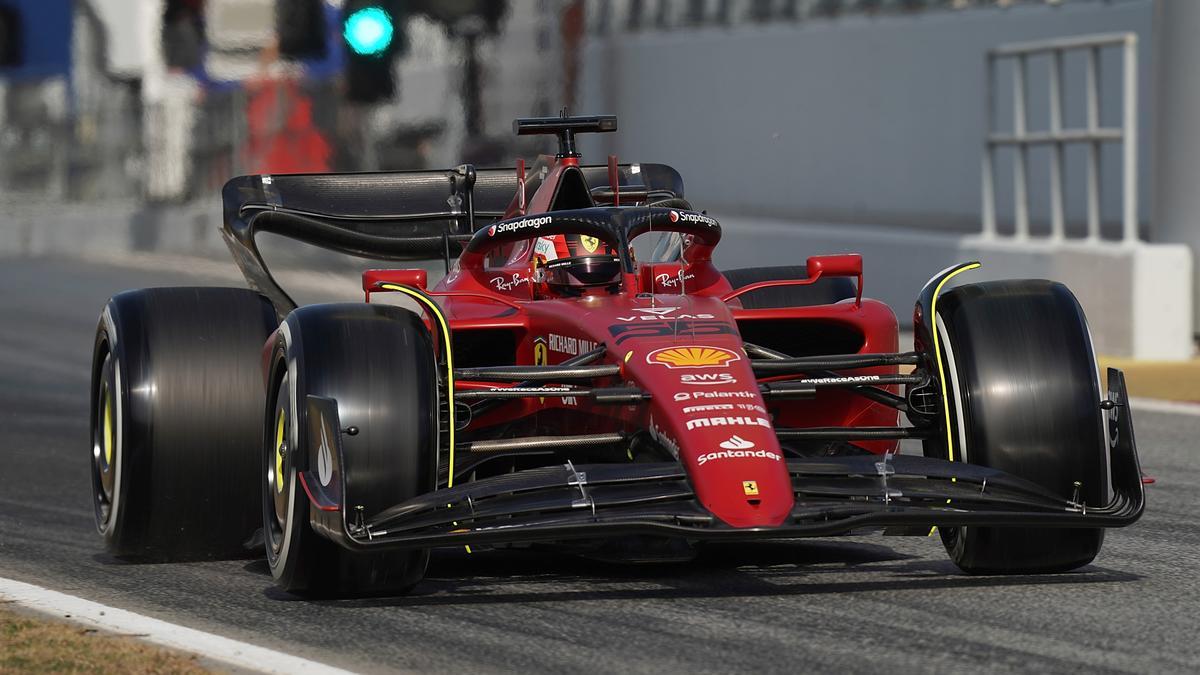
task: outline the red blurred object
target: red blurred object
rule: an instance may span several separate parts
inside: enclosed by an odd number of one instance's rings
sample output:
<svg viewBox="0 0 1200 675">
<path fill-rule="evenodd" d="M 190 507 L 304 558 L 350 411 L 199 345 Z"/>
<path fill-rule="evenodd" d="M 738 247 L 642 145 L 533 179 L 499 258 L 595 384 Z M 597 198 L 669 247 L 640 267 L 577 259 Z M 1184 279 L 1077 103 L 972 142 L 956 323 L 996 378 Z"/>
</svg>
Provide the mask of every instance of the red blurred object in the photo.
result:
<svg viewBox="0 0 1200 675">
<path fill-rule="evenodd" d="M 314 173 L 330 171 L 331 146 L 314 124 L 312 116 L 312 101 L 293 81 L 263 80 L 248 85 L 247 123 L 248 135 L 244 160 L 251 173 L 273 174 L 286 173 Z"/>
</svg>

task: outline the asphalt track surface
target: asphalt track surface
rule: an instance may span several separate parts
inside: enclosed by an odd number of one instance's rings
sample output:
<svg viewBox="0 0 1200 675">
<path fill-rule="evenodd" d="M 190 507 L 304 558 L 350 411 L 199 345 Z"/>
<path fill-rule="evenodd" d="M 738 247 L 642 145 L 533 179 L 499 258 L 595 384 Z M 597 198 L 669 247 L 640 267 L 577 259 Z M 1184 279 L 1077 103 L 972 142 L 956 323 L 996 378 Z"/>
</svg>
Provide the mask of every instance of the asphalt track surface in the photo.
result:
<svg viewBox="0 0 1200 675">
<path fill-rule="evenodd" d="M 0 260 L 0 575 L 196 628 L 356 670 L 468 672 L 875 672 L 879 671 L 1200 672 L 1200 453 L 1195 446 L 1200 417 L 1143 412 L 1135 416 L 1144 468 L 1159 480 L 1149 491 L 1147 514 L 1132 528 L 1112 531 L 1095 563 L 1074 574 L 1021 577 L 966 577 L 956 572 L 936 539 L 871 536 L 787 543 L 711 547 L 692 564 L 643 568 L 614 567 L 571 557 L 523 552 L 437 554 L 427 580 L 410 597 L 310 603 L 275 590 L 264 561 L 254 559 L 182 564 L 125 564 L 106 556 L 94 531 L 88 479 L 87 374 L 96 315 L 109 294 L 132 286 L 219 283 L 220 277 L 43 260 Z"/>
</svg>

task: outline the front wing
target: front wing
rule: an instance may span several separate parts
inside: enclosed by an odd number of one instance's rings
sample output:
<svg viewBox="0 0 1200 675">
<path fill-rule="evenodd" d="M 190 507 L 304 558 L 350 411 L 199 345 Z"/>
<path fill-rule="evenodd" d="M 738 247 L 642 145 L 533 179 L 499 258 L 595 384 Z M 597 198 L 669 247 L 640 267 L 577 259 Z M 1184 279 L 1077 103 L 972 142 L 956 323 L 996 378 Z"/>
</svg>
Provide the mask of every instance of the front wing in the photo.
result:
<svg viewBox="0 0 1200 675">
<path fill-rule="evenodd" d="M 418 496 L 365 519 L 347 515 L 344 509 L 315 511 L 319 531 L 351 550 L 481 545 L 635 535 L 674 536 L 697 540 L 772 539 L 836 535 L 867 528 L 955 526 L 1120 527 L 1137 521 L 1144 509 L 1144 491 L 1123 375 L 1111 368 L 1107 407 L 1112 490 L 1107 505 L 1087 505 L 1058 495 L 1030 481 L 985 467 L 911 455 L 869 455 L 788 460 L 796 504 L 783 525 L 761 528 L 734 528 L 723 523 L 698 503 L 683 467 L 677 463 L 641 463 L 550 466 L 484 479 Z"/>
</svg>

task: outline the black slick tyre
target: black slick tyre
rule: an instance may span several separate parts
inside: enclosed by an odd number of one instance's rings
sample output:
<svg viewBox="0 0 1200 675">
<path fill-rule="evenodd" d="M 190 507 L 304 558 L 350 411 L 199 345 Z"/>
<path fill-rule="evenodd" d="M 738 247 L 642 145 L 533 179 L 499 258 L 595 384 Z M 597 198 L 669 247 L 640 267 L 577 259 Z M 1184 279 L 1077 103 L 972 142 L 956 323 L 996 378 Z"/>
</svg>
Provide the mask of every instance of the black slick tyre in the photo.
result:
<svg viewBox="0 0 1200 675">
<path fill-rule="evenodd" d="M 809 285 L 772 287 L 749 292 L 738 298 L 745 309 L 758 309 L 815 306 L 835 303 L 856 296 L 856 290 L 852 279 L 841 277 L 830 277 L 821 279 Z M 762 281 L 807 279 L 806 265 L 734 269 L 722 272 L 734 290 Z"/>
<path fill-rule="evenodd" d="M 945 435 L 925 442 L 925 454 L 990 467 L 1030 480 L 1063 497 L 1095 506 L 1106 504 L 1110 491 L 1108 456 L 1096 362 L 1084 313 L 1071 292 L 1062 284 L 1038 279 L 970 284 L 949 291 L 936 301 L 936 326 L 949 398 L 949 440 Z M 1088 564 L 1099 553 L 1103 540 L 1103 529 L 971 527 L 938 528 L 952 561 L 965 572 L 976 574 L 1008 574 L 1061 572 Z"/>
<path fill-rule="evenodd" d="M 265 398 L 261 367 L 262 350 L 276 323 L 275 310 L 265 298 L 249 290 L 228 288 L 156 288 L 124 292 L 113 297 L 103 310 L 95 336 L 91 393 L 91 472 L 95 522 L 109 552 L 120 557 L 169 560 L 246 556 L 245 544 L 259 526 L 258 456 L 260 420 Z"/>
<path fill-rule="evenodd" d="M 262 435 L 262 515 L 268 562 L 278 586 L 291 593 L 318 596 L 393 595 L 405 593 L 422 579 L 429 559 L 427 550 L 366 553 L 348 550 L 322 536 L 313 526 L 319 515 L 302 482 L 318 480 L 316 466 L 300 467 L 300 456 L 310 445 L 305 401 L 309 395 L 335 399 L 341 428 L 356 427 L 356 434 L 341 434 L 347 508 L 361 506 L 365 518 L 407 499 L 435 489 L 438 433 L 437 370 L 430 332 L 413 312 L 387 305 L 332 304 L 302 307 L 291 313 L 277 334 L 271 363 L 270 402 Z"/>
</svg>

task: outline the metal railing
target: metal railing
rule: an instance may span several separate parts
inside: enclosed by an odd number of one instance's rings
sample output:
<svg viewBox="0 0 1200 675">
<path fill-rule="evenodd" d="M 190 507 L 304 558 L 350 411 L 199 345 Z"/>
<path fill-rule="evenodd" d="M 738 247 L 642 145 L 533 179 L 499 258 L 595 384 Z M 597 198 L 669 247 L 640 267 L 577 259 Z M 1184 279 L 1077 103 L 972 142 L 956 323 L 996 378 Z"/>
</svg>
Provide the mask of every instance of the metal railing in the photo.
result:
<svg viewBox="0 0 1200 675">
<path fill-rule="evenodd" d="M 1002 45 L 989 51 L 986 57 L 987 83 L 987 136 L 984 146 L 982 196 L 983 238 L 997 237 L 995 187 L 996 152 L 1000 146 L 1012 146 L 1016 154 L 1014 161 L 1014 240 L 1029 240 L 1028 151 L 1033 145 L 1051 145 L 1050 186 L 1051 210 L 1050 241 L 1065 240 L 1064 158 L 1066 145 L 1087 144 L 1087 241 L 1099 241 L 1101 200 L 1100 151 L 1102 143 L 1119 142 L 1123 145 L 1122 167 L 1123 187 L 1122 242 L 1130 243 L 1138 241 L 1137 164 L 1137 36 L 1133 32 L 1072 37 Z M 1122 122 L 1121 127 L 1101 127 L 1100 122 L 1100 49 L 1119 46 L 1123 51 Z M 1084 51 L 1086 56 L 1086 127 L 1068 129 L 1063 127 L 1063 56 L 1071 50 Z M 1029 57 L 1049 53 L 1049 104 L 1050 122 L 1048 131 L 1028 131 L 1027 79 Z M 1009 134 L 995 131 L 995 95 L 996 63 L 1002 59 L 1013 59 L 1013 129 Z"/>
<path fill-rule="evenodd" d="M 883 16 L 913 16 L 927 13 L 968 11 L 984 9 L 1006 10 L 1023 7 L 1056 6 L 1065 4 L 1110 3 L 1129 0 L 586 0 L 587 28 L 592 34 L 630 33 L 711 27 L 727 28 L 742 25 L 793 24 L 815 19 L 833 19 L 858 15 L 878 17 Z"/>
</svg>

